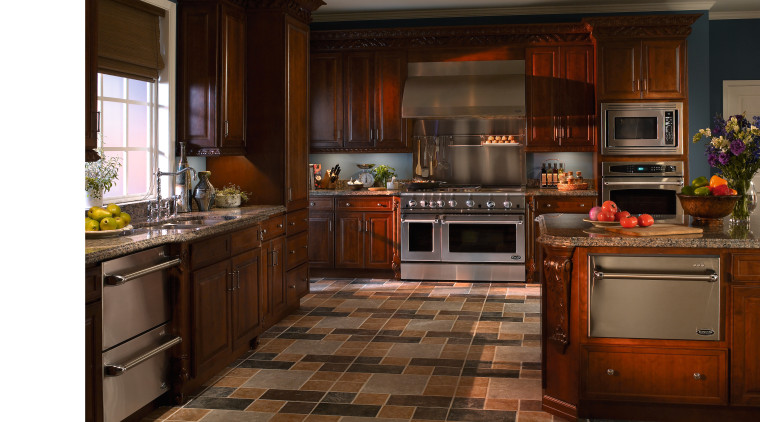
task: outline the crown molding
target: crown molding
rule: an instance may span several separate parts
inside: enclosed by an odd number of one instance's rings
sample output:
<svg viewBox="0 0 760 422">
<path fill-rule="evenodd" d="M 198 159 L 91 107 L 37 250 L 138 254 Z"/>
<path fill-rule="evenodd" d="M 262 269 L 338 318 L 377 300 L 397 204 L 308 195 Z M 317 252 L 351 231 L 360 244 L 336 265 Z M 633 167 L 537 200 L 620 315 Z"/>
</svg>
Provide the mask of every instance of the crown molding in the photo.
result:
<svg viewBox="0 0 760 422">
<path fill-rule="evenodd" d="M 709 20 L 720 20 L 743 19 L 760 19 L 760 11 L 736 11 L 734 12 L 709 12 Z"/>
<path fill-rule="evenodd" d="M 480 8 L 418 10 L 392 11 L 380 11 L 337 13 L 316 13 L 312 15 L 313 22 L 331 22 L 377 20 L 394 20 L 467 17 L 529 15 L 584 14 L 642 12 L 710 10 L 716 2 L 712 1 L 695 1 L 693 2 L 659 3 L 639 3 L 624 5 L 610 4 L 588 5 L 514 7 Z"/>
</svg>

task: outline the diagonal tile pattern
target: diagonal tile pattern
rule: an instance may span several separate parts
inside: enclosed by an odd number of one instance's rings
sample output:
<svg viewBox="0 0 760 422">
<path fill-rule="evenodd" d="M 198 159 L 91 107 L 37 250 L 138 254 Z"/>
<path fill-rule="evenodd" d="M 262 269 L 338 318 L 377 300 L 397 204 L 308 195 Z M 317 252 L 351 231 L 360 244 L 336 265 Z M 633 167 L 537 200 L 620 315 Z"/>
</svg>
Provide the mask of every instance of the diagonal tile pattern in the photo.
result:
<svg viewBox="0 0 760 422">
<path fill-rule="evenodd" d="M 171 421 L 364 422 L 427 421 L 550 421 L 559 419 L 541 411 L 539 308 L 540 292 L 538 285 L 514 283 L 400 282 L 395 280 L 358 279 L 313 279 L 310 294 L 302 299 L 301 309 L 261 335 L 260 346 L 212 380 L 208 388 L 184 406 L 158 409 L 144 420 Z"/>
</svg>

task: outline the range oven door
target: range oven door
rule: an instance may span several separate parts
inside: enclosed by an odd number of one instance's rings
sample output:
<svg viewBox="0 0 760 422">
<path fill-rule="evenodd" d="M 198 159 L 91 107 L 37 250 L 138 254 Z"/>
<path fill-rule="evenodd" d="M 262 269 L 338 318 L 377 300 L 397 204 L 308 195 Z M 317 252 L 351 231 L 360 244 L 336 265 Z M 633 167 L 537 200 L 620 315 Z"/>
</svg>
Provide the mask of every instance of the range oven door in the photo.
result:
<svg viewBox="0 0 760 422">
<path fill-rule="evenodd" d="M 624 210 L 636 215 L 646 213 L 651 215 L 657 220 L 678 223 L 683 222 L 683 210 L 677 196 L 683 186 L 684 182 L 683 177 L 602 177 L 602 201 L 610 200 L 616 203 L 619 209 Z"/>
<path fill-rule="evenodd" d="M 422 214 L 418 215 L 406 215 L 401 217 L 401 252 L 400 257 L 402 262 L 409 262 L 420 261 L 427 262 L 434 261 L 438 262 L 441 261 L 441 249 L 440 220 L 437 215 L 431 214 Z"/>
<path fill-rule="evenodd" d="M 496 263 L 525 263 L 525 227 L 523 215 L 443 215 L 441 219 L 441 254 L 443 262 Z"/>
</svg>

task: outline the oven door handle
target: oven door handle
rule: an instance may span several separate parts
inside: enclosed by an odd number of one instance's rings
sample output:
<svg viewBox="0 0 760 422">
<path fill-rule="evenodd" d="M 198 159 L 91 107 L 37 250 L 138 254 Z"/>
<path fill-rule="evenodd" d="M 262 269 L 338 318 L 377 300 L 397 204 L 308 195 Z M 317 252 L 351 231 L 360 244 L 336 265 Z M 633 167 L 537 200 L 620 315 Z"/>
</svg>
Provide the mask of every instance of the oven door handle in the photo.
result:
<svg viewBox="0 0 760 422">
<path fill-rule="evenodd" d="M 481 216 L 477 218 L 458 216 L 452 216 L 442 215 L 440 222 L 443 223 L 453 223 L 476 224 L 502 223 L 507 224 L 523 224 L 522 218 L 518 217 L 511 218 L 502 216 Z"/>
<path fill-rule="evenodd" d="M 694 281 L 717 282 L 719 278 L 718 274 L 711 272 L 710 274 L 698 275 L 665 274 L 647 274 L 625 273 L 607 273 L 598 270 L 594 270 L 593 275 L 594 280 L 615 279 L 638 280 L 657 280 L 680 281 Z"/>
<path fill-rule="evenodd" d="M 123 374 L 141 363 L 183 341 L 181 337 L 176 337 L 159 346 L 143 354 L 128 362 L 121 364 L 108 364 L 104 365 L 104 371 L 106 376 L 118 376 Z"/>
<path fill-rule="evenodd" d="M 410 222 L 417 223 L 439 223 L 440 219 L 436 217 L 414 218 L 402 217 L 401 220 L 402 223 L 406 223 Z"/>
<path fill-rule="evenodd" d="M 683 186 L 683 182 L 648 182 L 644 181 L 640 182 L 610 182 L 606 181 L 602 183 L 606 186 L 613 185 L 670 185 Z"/>
<path fill-rule="evenodd" d="M 180 264 L 181 262 L 180 258 L 175 258 L 135 272 L 123 275 L 115 274 L 108 274 L 104 276 L 104 282 L 106 285 L 117 286 L 121 285 L 129 281 L 146 275 L 158 271 L 173 267 Z"/>
</svg>

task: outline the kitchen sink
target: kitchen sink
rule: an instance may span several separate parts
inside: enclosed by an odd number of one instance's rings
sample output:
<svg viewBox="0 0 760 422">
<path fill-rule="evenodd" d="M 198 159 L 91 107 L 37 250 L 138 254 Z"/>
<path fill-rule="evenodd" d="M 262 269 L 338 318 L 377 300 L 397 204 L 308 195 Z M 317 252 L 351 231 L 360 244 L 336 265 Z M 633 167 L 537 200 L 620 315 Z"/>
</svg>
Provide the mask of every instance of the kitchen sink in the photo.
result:
<svg viewBox="0 0 760 422">
<path fill-rule="evenodd" d="M 147 223 L 141 227 L 153 230 L 197 230 L 227 221 L 235 220 L 240 218 L 240 216 L 220 216 L 216 217 L 204 216 L 194 216 L 190 217 L 182 217 L 176 218 L 170 221 L 166 221 Z"/>
</svg>

